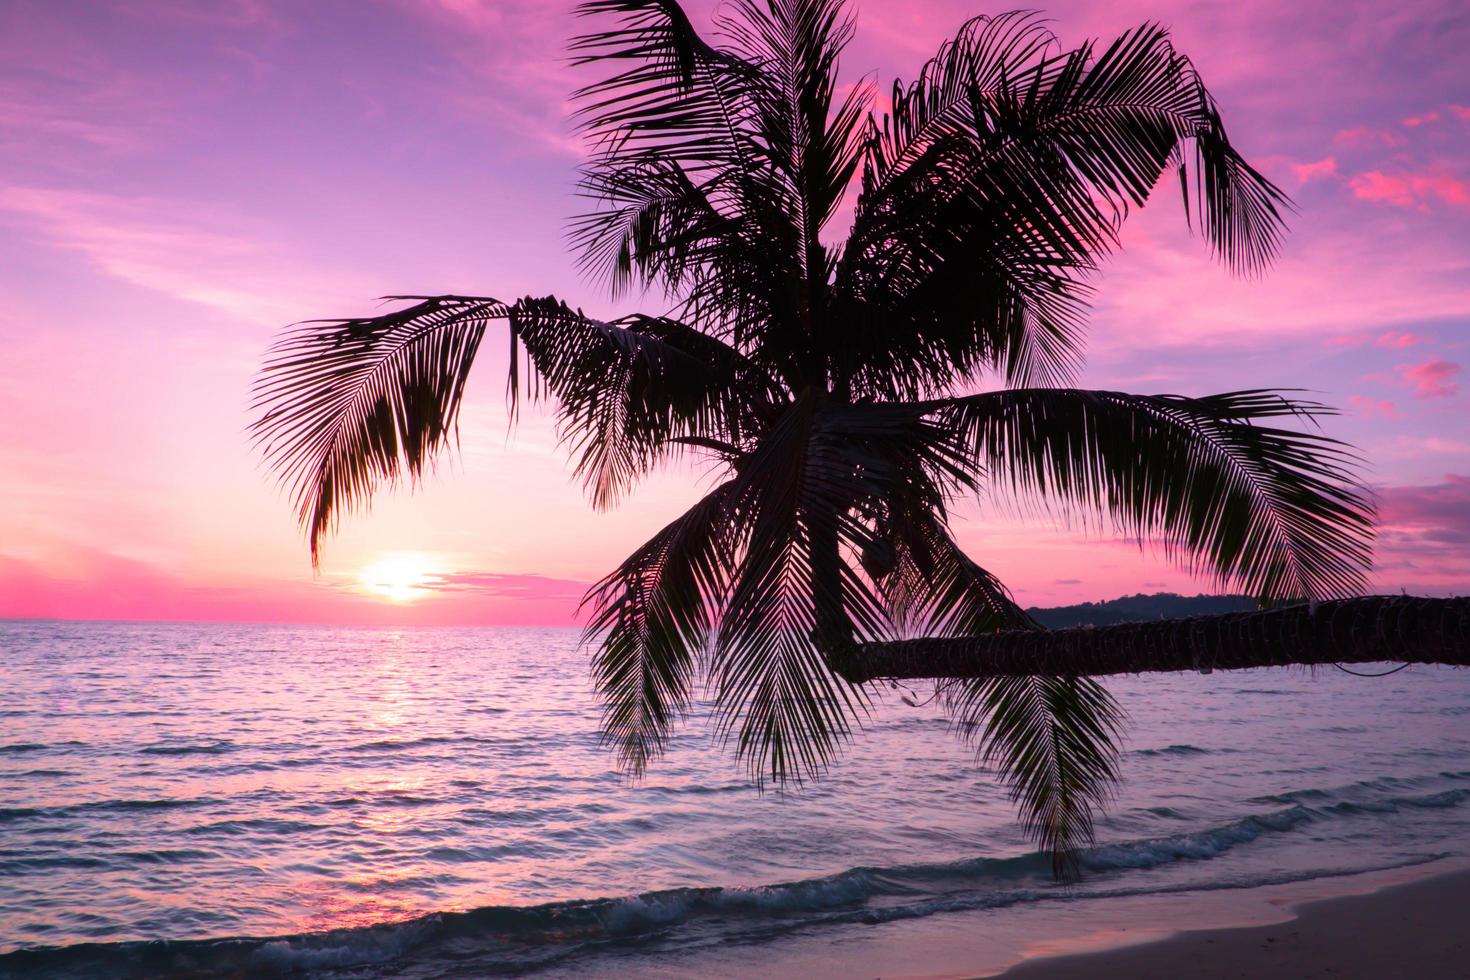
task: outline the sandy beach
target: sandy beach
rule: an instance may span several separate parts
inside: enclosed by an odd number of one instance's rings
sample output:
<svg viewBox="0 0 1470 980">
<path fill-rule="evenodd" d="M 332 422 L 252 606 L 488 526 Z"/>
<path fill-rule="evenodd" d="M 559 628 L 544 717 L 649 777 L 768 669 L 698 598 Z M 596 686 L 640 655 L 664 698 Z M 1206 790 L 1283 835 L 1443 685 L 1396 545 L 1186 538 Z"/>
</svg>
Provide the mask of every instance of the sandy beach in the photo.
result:
<svg viewBox="0 0 1470 980">
<path fill-rule="evenodd" d="M 1392 885 L 1366 895 L 1353 895 L 1302 904 L 1290 920 L 1265 926 L 1187 931 L 1159 941 L 1094 953 L 1033 959 L 999 975 L 1009 980 L 1057 980 L 1082 977 L 1179 978 L 1370 978 L 1383 979 L 1470 978 L 1470 870 L 1460 870 L 1404 884 Z"/>
</svg>

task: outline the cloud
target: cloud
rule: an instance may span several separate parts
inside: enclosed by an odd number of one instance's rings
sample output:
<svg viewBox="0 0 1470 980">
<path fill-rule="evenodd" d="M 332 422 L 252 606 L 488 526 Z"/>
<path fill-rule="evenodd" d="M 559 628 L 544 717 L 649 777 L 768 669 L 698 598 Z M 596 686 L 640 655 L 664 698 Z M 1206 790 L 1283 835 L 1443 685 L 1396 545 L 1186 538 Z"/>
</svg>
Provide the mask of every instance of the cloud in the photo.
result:
<svg viewBox="0 0 1470 980">
<path fill-rule="evenodd" d="M 1379 517 L 1384 527 L 1431 529 L 1440 539 L 1470 542 L 1470 474 L 1446 474 L 1444 482 L 1430 485 L 1389 487 L 1380 492 Z"/>
<path fill-rule="evenodd" d="M 1292 170 L 1299 183 L 1304 184 L 1309 183 L 1314 180 L 1326 179 L 1337 175 L 1337 164 L 1335 159 L 1330 156 L 1317 161 L 1291 165 Z"/>
<path fill-rule="evenodd" d="M 1402 120 L 1404 126 L 1409 127 L 1415 127 L 1439 121 L 1440 117 L 1439 111 L 1430 111 L 1419 115 L 1408 117 Z"/>
<path fill-rule="evenodd" d="M 1419 453 L 1427 453 L 1453 455 L 1470 454 L 1470 442 L 1430 436 L 1411 440 L 1415 451 Z"/>
<path fill-rule="evenodd" d="M 1411 333 L 1389 330 L 1376 335 L 1368 333 L 1346 334 L 1331 337 L 1326 342 L 1328 347 L 1360 348 L 1371 342 L 1376 347 L 1388 349 L 1402 349 L 1429 342 L 1427 338 Z"/>
<path fill-rule="evenodd" d="M 1393 147 L 1402 146 L 1406 141 L 1402 135 L 1361 125 L 1338 131 L 1333 138 L 1334 143 L 1341 146 L 1358 147 L 1381 145 Z"/>
<path fill-rule="evenodd" d="M 1389 174 L 1379 170 L 1372 170 L 1350 178 L 1349 187 L 1358 199 L 1404 207 L 1425 208 L 1432 197 L 1445 203 L 1470 208 L 1470 182 L 1443 174 L 1409 173 Z"/>
<path fill-rule="evenodd" d="M 1389 487 L 1381 490 L 1378 497 L 1379 532 L 1376 567 L 1380 586 L 1463 592 L 1470 587 L 1470 475 L 1448 473 L 1440 484 Z"/>
<path fill-rule="evenodd" d="M 83 254 L 104 273 L 123 281 L 208 306 L 254 323 L 276 325 L 289 321 L 302 308 L 301 299 L 323 300 L 333 293 L 322 291 L 325 278 L 319 270 L 305 269 L 244 218 L 187 202 L 51 188 L 0 186 L 0 211 L 26 223 L 47 243 Z"/>
<path fill-rule="evenodd" d="M 587 583 L 529 574 L 517 574 L 477 571 L 436 574 L 429 576 L 416 587 L 427 591 L 443 593 L 472 593 L 503 598 L 564 599 L 579 602 L 587 590 Z"/>
<path fill-rule="evenodd" d="M 102 112 L 88 113 L 81 99 L 75 99 L 63 106 L 41 95 L 26 91 L 17 86 L 0 95 L 0 144 L 13 154 L 39 144 L 51 149 L 52 140 L 74 141 L 96 149 L 112 151 L 133 151 L 147 145 L 141 122 L 125 123 Z"/>
<path fill-rule="evenodd" d="M 1461 368 L 1459 364 L 1438 359 L 1432 359 L 1423 363 L 1412 365 L 1399 365 L 1396 369 L 1401 376 L 1414 390 L 1415 396 L 1419 398 L 1443 398 L 1453 396 L 1458 390 L 1458 383 L 1451 379 L 1460 372 Z"/>
<path fill-rule="evenodd" d="M 1400 419 L 1403 415 L 1392 401 L 1375 399 L 1363 396 L 1353 395 L 1348 398 L 1349 404 L 1362 416 L 1368 418 L 1377 417 Z"/>
<path fill-rule="evenodd" d="M 1426 338 L 1413 334 L 1393 331 L 1388 331 L 1378 336 L 1374 341 L 1375 346 L 1382 348 L 1397 349 L 1402 349 L 1426 342 Z"/>
<path fill-rule="evenodd" d="M 567 96 L 576 76 L 565 60 L 561 39 L 579 32 L 570 11 L 538 0 L 400 0 L 398 5 L 439 33 L 445 53 L 429 77 L 432 96 L 464 117 L 478 121 L 491 120 L 529 144 L 574 159 L 582 159 L 588 150 L 582 139 L 569 131 Z"/>
<path fill-rule="evenodd" d="M 1470 106 L 1464 106 L 1456 104 L 1452 104 L 1449 108 L 1452 113 L 1461 121 L 1470 121 Z"/>
<path fill-rule="evenodd" d="M 269 579 L 233 578 L 227 583 L 199 581 L 171 560 L 145 560 L 110 550 L 53 543 L 41 562 L 28 555 L 0 551 L 0 617 L 33 617 L 221 621 L 273 621 L 405 624 L 567 624 L 575 621 L 577 606 L 587 586 L 583 583 L 534 575 L 483 572 L 447 573 L 416 587 L 427 594 L 413 603 L 389 603 L 331 582 L 273 577 Z"/>
<path fill-rule="evenodd" d="M 1431 234 L 1403 241 L 1389 228 L 1378 237 L 1364 234 L 1361 219 L 1349 233 L 1335 234 L 1330 227 L 1295 237 L 1280 261 L 1262 281 L 1230 276 L 1209 262 L 1184 232 L 1176 235 L 1166 207 L 1143 212 L 1125 234 L 1134 236 L 1101 276 L 1094 308 L 1093 355 L 1104 354 L 1104 344 L 1179 343 L 1195 347 L 1204 339 L 1237 346 L 1263 336 L 1275 344 L 1293 336 L 1343 337 L 1358 334 L 1370 339 L 1392 329 L 1435 320 L 1462 318 L 1470 312 L 1470 289 L 1459 252 Z"/>
</svg>

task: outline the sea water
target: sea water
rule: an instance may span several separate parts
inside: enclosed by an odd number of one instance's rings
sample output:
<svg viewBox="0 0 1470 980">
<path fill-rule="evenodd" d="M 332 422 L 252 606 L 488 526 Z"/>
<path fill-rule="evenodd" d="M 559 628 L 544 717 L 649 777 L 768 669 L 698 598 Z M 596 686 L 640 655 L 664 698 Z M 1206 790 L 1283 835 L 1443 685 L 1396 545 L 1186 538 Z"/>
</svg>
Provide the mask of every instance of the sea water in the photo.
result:
<svg viewBox="0 0 1470 980">
<path fill-rule="evenodd" d="M 754 788 L 706 725 L 702 705 L 642 781 L 624 779 L 598 741 L 599 710 L 573 629 L 384 629 L 0 621 L 0 976 L 135 976 L 301 972 L 321 976 L 476 976 L 499 973 L 618 974 L 706 949 L 830 938 L 842 931 L 931 916 L 1003 915 L 1041 903 L 1107 903 L 1123 896 L 1247 887 L 1424 863 L 1470 850 L 1470 672 L 1420 666 L 1372 680 L 1329 669 L 1130 676 L 1110 684 L 1129 714 L 1121 791 L 1082 857 L 1083 882 L 1059 887 L 1019 830 L 1003 784 L 977 763 L 924 690 L 886 691 L 824 780 L 782 793 Z"/>
</svg>

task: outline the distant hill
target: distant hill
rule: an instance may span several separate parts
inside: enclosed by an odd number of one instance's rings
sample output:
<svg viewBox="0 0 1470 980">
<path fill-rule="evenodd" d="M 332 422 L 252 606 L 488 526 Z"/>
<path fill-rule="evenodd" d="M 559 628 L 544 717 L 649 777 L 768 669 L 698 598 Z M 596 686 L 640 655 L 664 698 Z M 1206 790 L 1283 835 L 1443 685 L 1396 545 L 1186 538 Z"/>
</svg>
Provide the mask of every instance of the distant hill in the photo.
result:
<svg viewBox="0 0 1470 980">
<path fill-rule="evenodd" d="M 1052 629 L 1083 625 L 1100 626 L 1126 622 L 1179 618 L 1200 615 L 1246 611 L 1257 608 L 1256 602 L 1249 597 L 1241 595 L 1209 595 L 1183 596 L 1172 593 L 1138 594 L 1105 601 L 1049 608 L 1028 608 L 1028 612 L 1042 625 Z"/>
</svg>

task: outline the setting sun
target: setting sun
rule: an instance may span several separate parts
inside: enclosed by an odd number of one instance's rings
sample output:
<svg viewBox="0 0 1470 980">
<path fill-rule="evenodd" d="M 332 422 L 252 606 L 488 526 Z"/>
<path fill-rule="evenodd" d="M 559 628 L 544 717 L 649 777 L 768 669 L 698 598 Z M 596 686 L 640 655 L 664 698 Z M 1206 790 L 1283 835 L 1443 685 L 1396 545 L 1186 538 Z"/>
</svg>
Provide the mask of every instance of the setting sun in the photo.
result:
<svg viewBox="0 0 1470 980">
<path fill-rule="evenodd" d="M 414 552 L 399 552 L 385 555 L 359 572 L 359 581 L 364 591 L 397 602 L 409 602 L 427 595 L 429 590 L 426 586 L 439 570 L 428 556 Z"/>
</svg>

